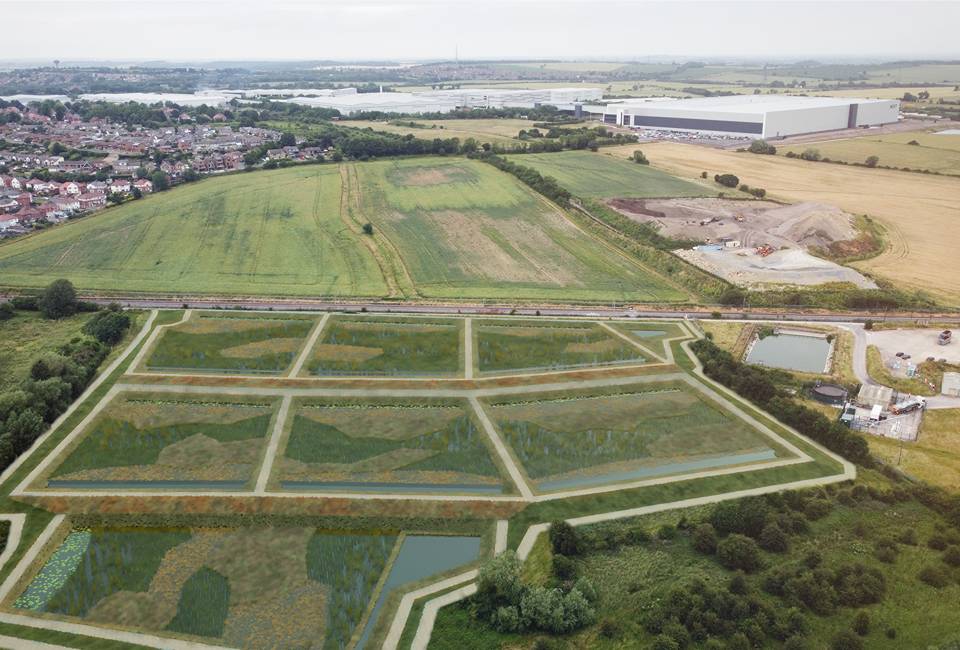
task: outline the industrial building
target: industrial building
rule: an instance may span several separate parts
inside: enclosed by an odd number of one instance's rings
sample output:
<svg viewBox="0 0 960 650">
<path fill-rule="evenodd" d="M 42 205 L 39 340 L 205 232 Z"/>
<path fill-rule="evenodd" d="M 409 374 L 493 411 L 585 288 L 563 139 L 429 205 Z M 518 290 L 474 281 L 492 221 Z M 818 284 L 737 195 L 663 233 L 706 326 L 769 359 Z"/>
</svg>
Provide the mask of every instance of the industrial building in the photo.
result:
<svg viewBox="0 0 960 650">
<path fill-rule="evenodd" d="M 334 96 L 293 97 L 284 101 L 317 107 L 338 109 L 344 116 L 366 111 L 377 111 L 389 113 L 444 113 L 463 108 L 501 108 L 505 107 L 532 108 L 541 105 L 552 105 L 564 110 L 573 110 L 576 103 L 586 101 L 596 101 L 602 98 L 602 88 L 584 87 L 541 89 L 498 89 L 469 87 L 457 89 L 437 90 L 410 93 L 402 92 L 358 93 Z"/>
<path fill-rule="evenodd" d="M 892 123 L 898 121 L 900 104 L 898 100 L 888 100 L 778 95 L 739 95 L 733 96 L 671 100 L 663 98 L 640 100 L 627 100 L 606 105 L 601 120 L 607 124 L 637 128 L 694 132 L 743 137 L 774 139 L 780 137 Z"/>
</svg>

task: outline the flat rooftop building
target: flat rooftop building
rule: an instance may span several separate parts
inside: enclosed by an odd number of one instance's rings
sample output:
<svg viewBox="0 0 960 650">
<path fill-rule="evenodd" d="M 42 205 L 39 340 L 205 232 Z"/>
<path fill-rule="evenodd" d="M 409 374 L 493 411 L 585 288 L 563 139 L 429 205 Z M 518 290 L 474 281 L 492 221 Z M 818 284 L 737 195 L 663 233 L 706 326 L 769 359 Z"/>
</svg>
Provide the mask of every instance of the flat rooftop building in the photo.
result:
<svg viewBox="0 0 960 650">
<path fill-rule="evenodd" d="M 731 96 L 660 101 L 632 100 L 608 104 L 603 113 L 604 123 L 628 127 L 695 132 L 757 138 L 774 138 L 859 127 L 875 126 L 898 121 L 900 104 L 898 100 L 887 100 L 779 95 L 737 95 Z"/>
</svg>

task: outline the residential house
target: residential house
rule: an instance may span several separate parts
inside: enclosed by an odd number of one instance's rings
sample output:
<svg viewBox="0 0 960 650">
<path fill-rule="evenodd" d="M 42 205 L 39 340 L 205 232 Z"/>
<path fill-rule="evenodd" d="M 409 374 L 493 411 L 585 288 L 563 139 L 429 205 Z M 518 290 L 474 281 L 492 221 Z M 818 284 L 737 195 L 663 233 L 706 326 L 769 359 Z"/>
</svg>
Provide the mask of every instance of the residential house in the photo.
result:
<svg viewBox="0 0 960 650">
<path fill-rule="evenodd" d="M 106 205 L 106 194 L 98 192 L 88 192 L 77 196 L 81 211 L 82 210 L 90 210 L 99 208 Z"/>
<path fill-rule="evenodd" d="M 108 183 L 101 181 L 94 181 L 87 184 L 86 191 L 92 193 L 106 193 L 108 189 Z"/>
<path fill-rule="evenodd" d="M 148 179 L 138 179 L 132 183 L 132 186 L 138 190 L 143 194 L 152 193 L 153 187 L 152 182 Z"/>
<path fill-rule="evenodd" d="M 62 195 L 77 196 L 83 193 L 85 189 L 85 187 L 83 183 L 72 181 L 68 181 L 61 184 L 60 189 L 60 194 Z"/>
<path fill-rule="evenodd" d="M 115 179 L 110 185 L 109 189 L 111 194 L 120 194 L 129 193 L 131 190 L 131 183 L 126 180 Z"/>
<path fill-rule="evenodd" d="M 18 226 L 20 223 L 20 217 L 16 214 L 0 214 L 0 232 L 6 231 L 11 228 Z"/>
<path fill-rule="evenodd" d="M 80 202 L 77 195 L 61 195 L 51 199 L 49 203 L 55 205 L 60 211 L 71 212 L 80 210 Z"/>
</svg>

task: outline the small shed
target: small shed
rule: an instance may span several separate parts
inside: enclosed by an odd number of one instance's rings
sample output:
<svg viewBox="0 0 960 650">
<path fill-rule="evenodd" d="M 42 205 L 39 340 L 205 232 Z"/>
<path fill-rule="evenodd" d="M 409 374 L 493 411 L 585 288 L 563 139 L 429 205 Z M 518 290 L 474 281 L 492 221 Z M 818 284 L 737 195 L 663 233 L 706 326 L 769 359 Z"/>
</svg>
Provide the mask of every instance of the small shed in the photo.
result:
<svg viewBox="0 0 960 650">
<path fill-rule="evenodd" d="M 960 397 L 960 372 L 944 372 L 941 387 L 941 394 L 956 397 Z"/>
<path fill-rule="evenodd" d="M 878 405 L 885 409 L 892 402 L 893 396 L 893 389 L 882 385 L 865 385 L 861 386 L 858 396 L 857 402 L 863 406 L 872 408 L 873 406 Z"/>
</svg>

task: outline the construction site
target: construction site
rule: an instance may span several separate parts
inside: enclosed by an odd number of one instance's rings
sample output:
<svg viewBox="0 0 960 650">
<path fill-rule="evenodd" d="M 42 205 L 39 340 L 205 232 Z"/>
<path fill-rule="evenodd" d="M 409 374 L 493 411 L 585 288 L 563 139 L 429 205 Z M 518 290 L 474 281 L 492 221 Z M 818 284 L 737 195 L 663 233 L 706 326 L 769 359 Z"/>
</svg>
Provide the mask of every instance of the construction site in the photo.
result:
<svg viewBox="0 0 960 650">
<path fill-rule="evenodd" d="M 834 206 L 812 202 L 785 205 L 771 201 L 716 198 L 691 198 L 687 199 L 612 199 L 608 204 L 632 220 L 655 225 L 663 235 L 678 240 L 703 242 L 691 249 L 676 250 L 676 254 L 699 267 L 742 287 L 751 288 L 773 285 L 815 285 L 827 283 L 846 282 L 861 288 L 877 288 L 873 281 L 855 270 L 814 255 L 810 251 L 826 251 L 839 242 L 848 242 L 857 239 L 859 233 L 854 224 L 854 216 Z"/>
</svg>

